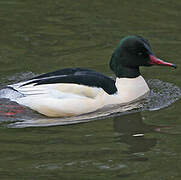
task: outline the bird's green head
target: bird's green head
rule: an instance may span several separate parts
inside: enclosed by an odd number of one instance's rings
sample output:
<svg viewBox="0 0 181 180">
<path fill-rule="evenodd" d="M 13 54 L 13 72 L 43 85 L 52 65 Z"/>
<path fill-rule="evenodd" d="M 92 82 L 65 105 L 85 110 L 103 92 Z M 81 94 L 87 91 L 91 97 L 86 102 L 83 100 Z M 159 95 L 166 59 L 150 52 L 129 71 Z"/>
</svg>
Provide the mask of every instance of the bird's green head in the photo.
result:
<svg viewBox="0 0 181 180">
<path fill-rule="evenodd" d="M 120 43 L 118 47 L 117 47 L 112 55 L 112 57 L 110 63 L 110 67 L 117 77 L 135 78 L 136 77 L 140 75 L 139 67 L 142 66 L 151 66 L 155 64 L 160 65 L 164 65 L 169 66 L 176 67 L 176 65 L 169 63 L 163 61 L 155 57 L 152 51 L 151 45 L 150 45 L 149 41 L 140 36 L 130 36 L 123 38 L 120 42 Z"/>
</svg>

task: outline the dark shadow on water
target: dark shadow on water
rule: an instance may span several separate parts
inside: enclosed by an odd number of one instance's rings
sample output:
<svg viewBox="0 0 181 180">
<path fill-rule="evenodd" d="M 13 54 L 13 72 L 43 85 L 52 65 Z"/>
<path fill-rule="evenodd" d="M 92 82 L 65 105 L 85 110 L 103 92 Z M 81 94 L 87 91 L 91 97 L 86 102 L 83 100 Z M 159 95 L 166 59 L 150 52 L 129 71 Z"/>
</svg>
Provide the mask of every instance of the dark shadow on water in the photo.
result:
<svg viewBox="0 0 181 180">
<path fill-rule="evenodd" d="M 144 157 L 139 157 L 145 154 L 143 153 L 146 152 L 151 151 L 151 150 L 157 143 L 157 138 L 151 138 L 145 137 L 145 134 L 152 133 L 165 133 L 167 132 L 161 130 L 169 127 L 152 125 L 146 124 L 144 121 L 144 116 L 143 118 L 141 112 L 137 112 L 137 113 L 128 114 L 114 118 L 114 129 L 118 134 L 116 141 L 119 142 L 127 144 L 129 146 L 128 150 L 124 151 L 123 153 L 135 155 L 135 158 L 131 158 L 131 160 L 138 160 L 143 161 L 148 159 Z"/>
<path fill-rule="evenodd" d="M 151 125 L 148 125 L 144 123 L 140 112 L 137 113 L 124 115 L 124 116 L 115 117 L 114 120 L 114 130 L 120 134 L 117 138 L 119 138 L 116 140 L 122 143 L 125 143 L 130 146 L 129 147 L 128 151 L 125 151 L 125 153 L 133 153 L 146 152 L 156 145 L 157 141 L 157 139 L 155 138 L 145 138 L 143 134 L 153 132 L 155 127 Z"/>
</svg>

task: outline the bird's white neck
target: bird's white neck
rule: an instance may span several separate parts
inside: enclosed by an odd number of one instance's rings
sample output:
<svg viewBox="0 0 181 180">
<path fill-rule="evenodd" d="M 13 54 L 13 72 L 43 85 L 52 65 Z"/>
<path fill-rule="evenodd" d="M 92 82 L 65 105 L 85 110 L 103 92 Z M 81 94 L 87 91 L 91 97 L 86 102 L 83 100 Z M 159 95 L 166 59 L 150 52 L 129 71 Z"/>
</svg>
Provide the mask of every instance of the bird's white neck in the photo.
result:
<svg viewBox="0 0 181 180">
<path fill-rule="evenodd" d="M 143 77 L 141 75 L 135 78 L 116 78 L 116 82 L 115 84 L 118 90 L 117 95 L 121 98 L 123 102 L 129 102 L 134 100 L 144 95 L 149 92 L 149 88 Z"/>
</svg>

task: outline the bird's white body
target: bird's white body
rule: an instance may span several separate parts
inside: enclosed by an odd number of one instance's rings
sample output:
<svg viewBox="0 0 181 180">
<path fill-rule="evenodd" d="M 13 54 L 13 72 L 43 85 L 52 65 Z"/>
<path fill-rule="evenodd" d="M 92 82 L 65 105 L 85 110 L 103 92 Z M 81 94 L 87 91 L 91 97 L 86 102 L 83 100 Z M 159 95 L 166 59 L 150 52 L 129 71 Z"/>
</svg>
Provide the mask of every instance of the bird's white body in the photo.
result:
<svg viewBox="0 0 181 180">
<path fill-rule="evenodd" d="M 139 67 L 143 66 L 162 65 L 176 68 L 176 65 L 171 63 L 165 62 L 159 59 L 155 56 L 153 54 L 151 46 L 147 40 L 140 36 L 129 36 L 122 39 L 119 45 L 112 54 L 109 65 L 116 76 L 116 81 L 98 72 L 92 70 L 81 68 L 67 68 L 52 72 L 43 74 L 33 78 L 28 81 L 8 86 L 14 90 L 22 94 L 21 97 L 14 99 L 11 97 L 10 99 L 15 101 L 20 104 L 28 107 L 40 113 L 50 117 L 55 117 L 72 116 L 84 114 L 95 111 L 107 105 L 122 104 L 126 104 L 136 100 L 149 92 L 149 87 L 143 78 L 140 73 Z M 118 78 L 123 77 L 125 78 Z"/>
<path fill-rule="evenodd" d="M 102 88 L 92 87 L 77 84 L 69 83 L 59 83 L 36 85 L 34 84 L 22 85 L 28 83 L 26 82 L 19 83 L 9 86 L 11 87 L 23 95 L 24 96 L 13 100 L 20 104 L 28 107 L 40 113 L 50 117 L 56 117 L 73 116 L 87 113 L 95 111 L 105 106 L 113 104 L 119 104 L 128 103 L 133 101 L 145 95 L 149 91 L 149 87 L 141 75 L 135 78 L 116 78 L 116 82 L 115 84 L 118 91 L 114 94 L 110 95 L 105 92 Z"/>
</svg>

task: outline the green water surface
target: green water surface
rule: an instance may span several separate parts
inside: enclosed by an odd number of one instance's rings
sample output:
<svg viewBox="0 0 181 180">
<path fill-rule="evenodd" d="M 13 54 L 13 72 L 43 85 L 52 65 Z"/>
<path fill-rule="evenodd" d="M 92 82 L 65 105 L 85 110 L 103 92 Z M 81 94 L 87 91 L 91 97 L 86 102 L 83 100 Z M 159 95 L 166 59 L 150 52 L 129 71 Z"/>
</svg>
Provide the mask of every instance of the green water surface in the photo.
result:
<svg viewBox="0 0 181 180">
<path fill-rule="evenodd" d="M 181 88 L 181 63 L 180 59 L 181 53 L 181 0 L 110 0 L 53 0 L 0 0 L 0 77 L 1 83 L 10 82 L 9 78 L 19 73 L 31 72 L 38 74 L 68 67 L 84 67 L 94 69 L 108 75 L 112 75 L 108 65 L 112 52 L 117 46 L 121 38 L 127 35 L 141 35 L 150 40 L 156 55 L 178 65 L 178 69 L 174 70 L 167 67 L 160 67 L 142 68 L 142 74 L 147 79 L 159 79 L 165 82 L 170 82 Z M 119 179 L 132 180 L 181 180 L 181 100 L 178 101 L 166 108 L 156 111 L 146 111 L 84 123 L 74 125 L 47 127 L 25 128 L 14 128 L 0 127 L 0 179 L 5 180 L 75 180 L 115 180 Z"/>
</svg>

